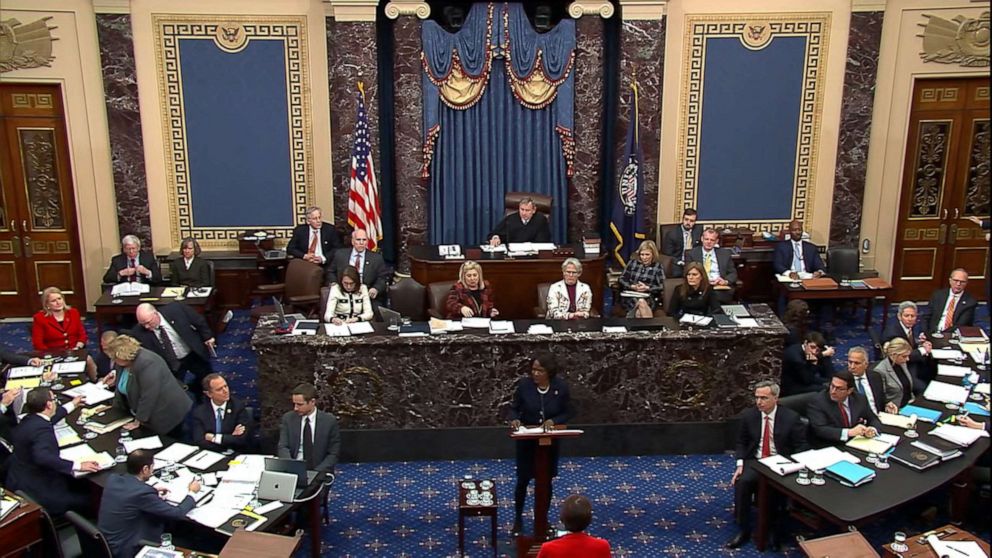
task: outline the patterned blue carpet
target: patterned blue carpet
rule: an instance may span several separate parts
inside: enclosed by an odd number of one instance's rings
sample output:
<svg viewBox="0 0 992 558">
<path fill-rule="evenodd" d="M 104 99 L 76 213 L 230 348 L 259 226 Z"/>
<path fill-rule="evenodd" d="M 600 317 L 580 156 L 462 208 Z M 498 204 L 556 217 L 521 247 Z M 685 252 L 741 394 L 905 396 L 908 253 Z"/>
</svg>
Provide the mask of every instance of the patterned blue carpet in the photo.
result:
<svg viewBox="0 0 992 558">
<path fill-rule="evenodd" d="M 732 491 L 728 483 L 735 466 L 731 455 L 718 455 L 575 458 L 563 459 L 552 509 L 564 494 L 579 492 L 593 499 L 595 514 L 590 533 L 609 539 L 616 557 L 642 557 L 761 556 L 751 544 L 736 551 L 726 551 L 721 546 L 736 533 L 732 515 Z M 512 520 L 513 461 L 509 460 L 361 463 L 342 463 L 331 496 L 331 520 L 322 533 L 322 557 L 445 557 L 457 555 L 457 482 L 465 475 L 496 480 L 499 507 L 498 556 L 513 556 L 512 541 L 508 533 Z M 249 346 L 252 325 L 246 312 L 237 312 L 220 338 L 215 368 L 227 376 L 235 394 L 257 405 L 258 389 L 254 356 Z M 917 532 L 948 522 L 944 510 L 939 510 L 937 518 L 926 523 L 895 513 L 865 527 L 864 533 L 876 547 L 888 541 L 895 530 Z M 842 310 L 835 316 L 836 364 L 840 365 L 847 348 L 857 344 L 868 344 L 862 309 L 847 313 Z M 466 556 L 492 556 L 489 518 L 468 518 L 466 524 Z M 0 323 L 0 338 L 7 349 L 30 351 L 30 323 Z M 966 525 L 988 539 L 990 533 L 986 514 L 978 525 Z M 836 532 L 811 533 L 793 524 L 792 533 L 816 537 Z M 988 329 L 988 306 L 979 309 L 979 323 Z M 91 347 L 96 346 L 94 322 L 87 320 Z M 310 541 L 306 538 L 298 556 L 308 556 Z M 802 556 L 793 544 L 783 555 Z M 874 327 L 879 327 L 882 309 L 876 309 Z M 528 511 L 534 500 L 528 497 Z"/>
</svg>

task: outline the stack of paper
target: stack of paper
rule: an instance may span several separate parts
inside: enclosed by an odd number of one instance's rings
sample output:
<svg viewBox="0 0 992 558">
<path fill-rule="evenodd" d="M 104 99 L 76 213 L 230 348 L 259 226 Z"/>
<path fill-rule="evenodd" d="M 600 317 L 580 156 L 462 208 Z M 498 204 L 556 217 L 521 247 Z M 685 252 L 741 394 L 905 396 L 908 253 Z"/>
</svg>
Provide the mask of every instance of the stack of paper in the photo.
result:
<svg viewBox="0 0 992 558">
<path fill-rule="evenodd" d="M 627 333 L 628 329 L 624 326 L 610 326 L 604 325 L 602 328 L 603 333 Z"/>
<path fill-rule="evenodd" d="M 155 455 L 155 469 L 157 470 L 166 463 L 170 462 L 174 463 L 178 463 L 200 448 L 194 446 L 178 442 L 177 441 Z"/>
<path fill-rule="evenodd" d="M 545 335 L 554 333 L 553 329 L 549 326 L 545 324 L 533 324 L 528 327 L 527 333 L 533 335 Z"/>
<path fill-rule="evenodd" d="M 869 453 L 873 453 L 878 454 L 886 452 L 898 443 L 900 437 L 881 433 L 873 438 L 869 438 L 862 436 L 857 436 L 849 440 L 845 446 Z"/>
<path fill-rule="evenodd" d="M 112 468 L 116 464 L 114 458 L 106 452 L 97 452 L 91 448 L 88 444 L 82 444 L 60 450 L 60 458 L 78 463 L 89 461 L 96 462 L 101 470 Z M 84 472 L 74 472 L 73 475 L 79 477 L 89 474 Z"/>
<path fill-rule="evenodd" d="M 879 412 L 878 416 L 883 425 L 896 427 L 904 429 L 909 429 L 912 425 L 912 421 L 908 416 L 904 416 L 900 414 L 892 414 L 883 412 Z"/>
<path fill-rule="evenodd" d="M 171 287 L 165 287 L 162 292 L 161 295 L 162 298 L 174 298 L 183 296 L 185 294 L 186 288 L 185 286 L 175 286 Z"/>
<path fill-rule="evenodd" d="M 514 325 L 512 321 L 504 320 L 490 320 L 489 331 L 490 334 L 502 334 L 515 333 Z"/>
<path fill-rule="evenodd" d="M 429 321 L 430 333 L 433 334 L 462 331 L 463 327 L 462 323 L 459 321 L 436 319 L 438 318 L 431 318 Z"/>
<path fill-rule="evenodd" d="M 374 328 L 370 322 L 359 321 L 352 323 L 347 326 L 350 333 L 353 335 L 369 334 L 374 332 Z"/>
<path fill-rule="evenodd" d="M 209 468 L 224 458 L 223 454 L 209 450 L 202 450 L 191 458 L 190 458 L 185 461 L 185 465 L 193 469 L 200 470 L 204 470 Z"/>
<path fill-rule="evenodd" d="M 66 395 L 72 397 L 82 396 L 86 404 L 90 405 L 113 399 L 115 396 L 114 392 L 110 390 L 102 383 L 84 383 L 76 387 L 62 392 Z"/>
<path fill-rule="evenodd" d="M 712 322 L 712 318 L 707 316 L 696 315 L 687 313 L 680 318 L 680 323 L 688 324 L 692 325 L 707 326 Z"/>
<path fill-rule="evenodd" d="M 351 336 L 351 332 L 347 324 L 338 325 L 331 323 L 324 324 L 325 331 L 328 336 L 335 337 L 346 337 Z"/>
<path fill-rule="evenodd" d="M 153 436 L 130 440 L 123 443 L 126 452 L 129 454 L 134 451 L 140 449 L 146 449 L 151 450 L 161 448 L 163 445 L 160 438 L 156 435 Z"/>
<path fill-rule="evenodd" d="M 968 389 L 962 386 L 936 381 L 932 381 L 927 387 L 923 395 L 926 399 L 939 402 L 961 404 L 968 398 Z"/>
<path fill-rule="evenodd" d="M 14 367 L 9 370 L 7 376 L 8 380 L 15 379 L 33 377 L 42 375 L 44 371 L 44 367 L 22 366 Z"/>
<path fill-rule="evenodd" d="M 963 378 L 971 373 L 971 368 L 964 366 L 951 365 L 939 363 L 937 373 L 938 375 Z"/>
<path fill-rule="evenodd" d="M 147 283 L 133 282 L 125 282 L 112 286 L 111 293 L 112 297 L 129 296 L 136 296 L 150 292 L 150 287 Z"/>
<path fill-rule="evenodd" d="M 59 448 L 61 448 L 82 442 L 82 440 L 76 431 L 63 420 L 53 426 Z"/>
<path fill-rule="evenodd" d="M 469 317 L 467 318 L 462 318 L 461 323 L 463 328 L 484 329 L 488 329 L 490 322 L 490 318 L 474 317 Z"/>
<path fill-rule="evenodd" d="M 792 459 L 802 464 L 810 470 L 821 470 L 840 461 L 846 461 L 850 463 L 859 463 L 860 459 L 849 453 L 832 446 L 830 446 L 820 449 L 810 450 L 793 455 Z"/>
<path fill-rule="evenodd" d="M 964 355 L 962 352 L 956 349 L 934 349 L 931 353 L 934 359 L 942 360 L 963 359 Z"/>
<path fill-rule="evenodd" d="M 956 444 L 963 446 L 969 446 L 975 442 L 979 437 L 989 437 L 988 432 L 983 429 L 977 429 L 954 425 L 947 424 L 943 424 L 936 427 L 930 434 L 934 435 Z"/>
<path fill-rule="evenodd" d="M 956 556 L 962 558 L 988 558 L 988 556 L 977 542 L 973 541 L 945 541 L 938 538 L 937 535 L 930 535 L 925 539 L 937 556 Z"/>
<path fill-rule="evenodd" d="M 782 455 L 775 455 L 760 459 L 759 462 L 763 464 L 778 474 L 782 476 L 788 475 L 799 471 L 805 466 L 801 463 L 798 463 Z"/>
</svg>

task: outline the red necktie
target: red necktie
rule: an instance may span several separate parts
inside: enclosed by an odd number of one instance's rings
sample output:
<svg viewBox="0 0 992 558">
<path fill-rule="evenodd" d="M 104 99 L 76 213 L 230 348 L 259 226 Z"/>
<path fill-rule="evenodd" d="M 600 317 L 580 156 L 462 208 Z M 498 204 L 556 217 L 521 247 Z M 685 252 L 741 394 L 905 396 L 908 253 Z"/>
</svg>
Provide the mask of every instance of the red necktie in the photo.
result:
<svg viewBox="0 0 992 558">
<path fill-rule="evenodd" d="M 763 436 L 763 440 L 761 446 L 761 458 L 765 458 L 771 456 L 771 444 L 770 442 L 772 434 L 771 427 L 771 420 L 769 416 L 765 416 L 765 420 Z"/>
<path fill-rule="evenodd" d="M 850 419 L 846 410 L 843 404 L 839 402 L 838 405 L 841 415 L 844 428 L 850 428 Z"/>
<path fill-rule="evenodd" d="M 318 233 L 316 230 L 312 230 L 312 238 L 308 248 L 308 252 L 307 253 L 311 255 L 315 254 L 317 246 L 318 240 Z"/>
</svg>

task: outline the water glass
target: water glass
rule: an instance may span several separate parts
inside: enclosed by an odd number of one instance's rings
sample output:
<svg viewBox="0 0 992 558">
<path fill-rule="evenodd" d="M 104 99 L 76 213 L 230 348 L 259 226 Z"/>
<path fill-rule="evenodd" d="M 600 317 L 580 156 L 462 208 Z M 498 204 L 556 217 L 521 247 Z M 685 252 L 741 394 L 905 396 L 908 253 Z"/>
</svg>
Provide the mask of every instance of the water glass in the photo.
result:
<svg viewBox="0 0 992 558">
<path fill-rule="evenodd" d="M 825 484 L 824 473 L 823 469 L 819 469 L 814 471 L 814 475 L 810 483 L 815 486 L 822 486 Z"/>
<path fill-rule="evenodd" d="M 890 468 L 890 465 L 888 460 L 889 454 L 887 453 L 883 453 L 878 455 L 878 460 L 876 464 L 876 469 L 882 470 Z"/>
<path fill-rule="evenodd" d="M 809 470 L 805 467 L 800 470 L 796 480 L 797 484 L 802 486 L 806 486 L 810 484 L 809 474 Z"/>
<path fill-rule="evenodd" d="M 175 550 L 175 546 L 173 544 L 173 539 L 171 533 L 162 533 L 160 540 L 160 548 L 166 550 Z"/>
<path fill-rule="evenodd" d="M 127 458 L 127 454 L 125 449 L 123 445 L 118 445 L 116 449 L 116 453 L 115 462 L 122 463 L 126 462 Z"/>
<path fill-rule="evenodd" d="M 890 546 L 891 550 L 897 553 L 907 552 L 910 549 L 906 543 L 907 537 L 906 533 L 901 531 L 896 531 L 893 536 L 893 541 Z"/>
<path fill-rule="evenodd" d="M 872 452 L 871 454 L 870 452 L 866 458 L 866 462 L 874 464 L 877 463 L 879 458 L 878 454 Z"/>
<path fill-rule="evenodd" d="M 392 331 L 396 331 L 399 329 L 400 325 L 400 319 L 396 317 L 392 317 L 389 321 L 388 330 Z"/>
</svg>

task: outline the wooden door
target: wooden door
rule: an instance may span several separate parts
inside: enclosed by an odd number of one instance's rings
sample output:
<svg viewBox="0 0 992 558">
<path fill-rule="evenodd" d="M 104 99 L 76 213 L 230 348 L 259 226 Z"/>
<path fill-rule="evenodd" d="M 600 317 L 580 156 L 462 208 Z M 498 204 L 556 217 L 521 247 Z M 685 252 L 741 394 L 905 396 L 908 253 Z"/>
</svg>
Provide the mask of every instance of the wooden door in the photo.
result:
<svg viewBox="0 0 992 558">
<path fill-rule="evenodd" d="M 893 272 L 896 300 L 927 300 L 934 289 L 946 287 L 949 274 L 955 268 L 964 268 L 970 275 L 968 291 L 981 300 L 985 298 L 988 269 L 988 243 L 979 227 L 968 220 L 969 215 L 989 219 L 990 207 L 990 160 L 989 83 L 987 78 L 920 80 L 915 83 L 907 144 Z"/>
<path fill-rule="evenodd" d="M 85 309 L 85 300 L 73 188 L 61 93 L 58 86 L 39 84 L 0 84 L 0 317 L 29 316 L 40 309 L 39 293 L 49 286 L 60 287 L 70 305 Z"/>
</svg>

